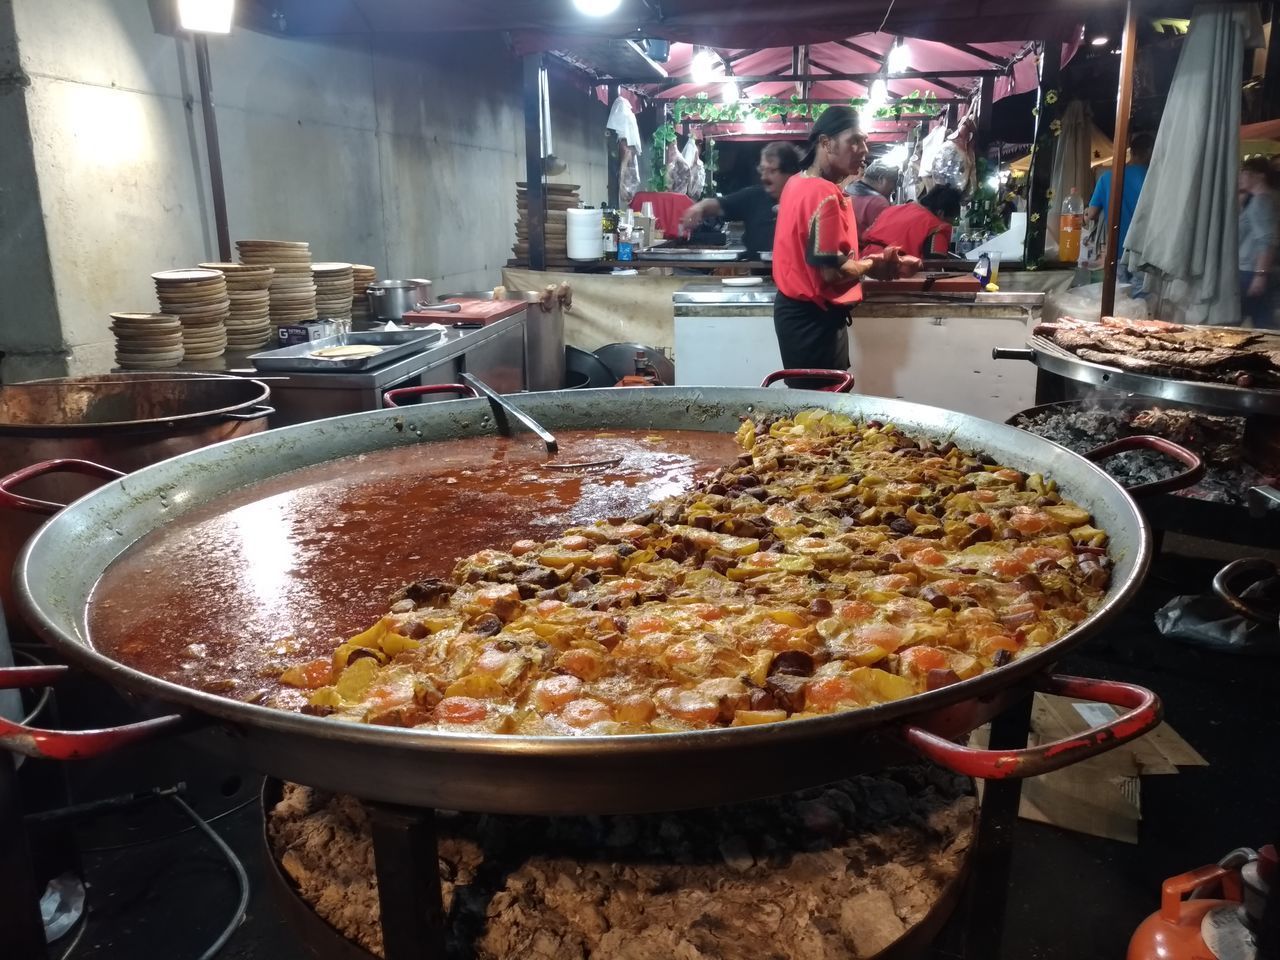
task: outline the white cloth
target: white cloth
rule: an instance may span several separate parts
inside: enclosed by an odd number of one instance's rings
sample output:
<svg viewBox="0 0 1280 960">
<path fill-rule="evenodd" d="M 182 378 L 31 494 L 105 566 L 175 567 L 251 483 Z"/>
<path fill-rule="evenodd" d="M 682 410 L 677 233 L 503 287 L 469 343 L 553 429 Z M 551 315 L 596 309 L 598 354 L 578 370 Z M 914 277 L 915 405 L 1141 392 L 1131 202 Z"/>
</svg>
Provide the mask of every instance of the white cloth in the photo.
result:
<svg viewBox="0 0 1280 960">
<path fill-rule="evenodd" d="M 1237 178 L 1239 169 L 1240 81 L 1251 5 L 1197 6 L 1177 65 L 1146 180 L 1127 237 L 1124 260 L 1130 270 L 1154 273 L 1162 282 L 1164 299 L 1188 322 L 1234 325 L 1239 323 Z"/>
<path fill-rule="evenodd" d="M 619 96 L 614 100 L 605 128 L 614 132 L 620 140 L 625 141 L 636 156 L 642 154 L 642 144 L 637 121 L 630 103 L 623 97 Z"/>
</svg>

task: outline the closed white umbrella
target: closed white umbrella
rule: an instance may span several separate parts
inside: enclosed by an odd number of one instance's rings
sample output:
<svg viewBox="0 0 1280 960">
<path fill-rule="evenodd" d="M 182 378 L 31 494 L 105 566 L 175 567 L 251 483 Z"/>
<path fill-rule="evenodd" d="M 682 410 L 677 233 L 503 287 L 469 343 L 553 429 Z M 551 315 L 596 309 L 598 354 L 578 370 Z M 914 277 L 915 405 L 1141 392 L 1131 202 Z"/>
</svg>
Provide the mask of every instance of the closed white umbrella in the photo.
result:
<svg viewBox="0 0 1280 960">
<path fill-rule="evenodd" d="M 1060 133 L 1055 150 L 1051 184 L 1054 195 L 1050 205 L 1046 239 L 1046 256 L 1050 259 L 1056 258 L 1059 248 L 1059 210 L 1074 186 L 1087 205 L 1094 182 L 1091 166 L 1092 146 L 1091 129 L 1093 125 L 1082 101 L 1072 101 L 1062 115 Z"/>
<path fill-rule="evenodd" d="M 1187 322 L 1233 325 L 1239 322 L 1237 176 L 1239 164 L 1241 78 L 1245 46 L 1255 12 L 1254 5 L 1197 7 L 1173 79 L 1146 180 L 1126 239 L 1125 260 L 1130 269 L 1149 272 L 1164 281 L 1163 300 L 1180 308 Z"/>
</svg>

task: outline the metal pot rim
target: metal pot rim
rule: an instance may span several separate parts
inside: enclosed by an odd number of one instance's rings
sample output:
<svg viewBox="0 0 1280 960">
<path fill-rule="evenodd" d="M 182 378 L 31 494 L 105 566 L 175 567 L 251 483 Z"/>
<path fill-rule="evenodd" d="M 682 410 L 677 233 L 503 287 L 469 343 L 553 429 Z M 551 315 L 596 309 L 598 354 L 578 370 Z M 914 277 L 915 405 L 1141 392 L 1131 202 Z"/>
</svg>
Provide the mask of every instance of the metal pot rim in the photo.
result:
<svg viewBox="0 0 1280 960">
<path fill-rule="evenodd" d="M 93 501 L 123 495 L 129 502 L 121 508 L 130 513 L 149 500 L 151 486 L 173 493 L 175 479 L 161 480 L 185 462 L 194 476 L 205 461 L 226 463 L 265 462 L 275 475 L 295 467 L 264 460 L 258 446 L 302 451 L 309 432 L 337 430 L 376 445 L 375 428 L 383 421 L 402 438 L 407 420 L 415 417 L 448 421 L 427 430 L 452 430 L 453 437 L 487 429 L 488 401 L 472 399 L 440 402 L 420 408 L 374 411 L 276 430 L 197 450 L 147 468 L 95 490 L 52 519 L 27 543 L 15 567 L 14 584 L 23 614 L 41 635 L 73 662 L 130 691 L 200 713 L 239 727 L 367 747 L 410 749 L 417 756 L 537 757 L 567 761 L 592 755 L 643 756 L 672 751 L 688 755 L 759 746 L 797 745 L 814 738 L 843 736 L 996 693 L 1048 670 L 1058 659 L 1116 618 L 1140 588 L 1151 560 L 1151 532 L 1138 506 L 1104 470 L 1049 441 L 968 415 L 877 397 L 760 389 L 653 387 L 646 388 L 558 391 L 522 395 L 522 403 L 533 415 L 549 416 L 564 403 L 576 415 L 594 415 L 660 398 L 697 421 L 700 411 L 726 418 L 730 411 L 789 413 L 816 406 L 845 411 L 867 418 L 887 416 L 924 435 L 929 428 L 908 421 L 925 417 L 939 420 L 935 436 L 946 431 L 949 417 L 975 430 L 1016 433 L 1035 452 L 1066 458 L 1074 483 L 1109 493 L 1095 499 L 1095 506 L 1106 500 L 1124 524 L 1114 542 L 1127 554 L 1123 580 L 1117 563 L 1117 581 L 1101 607 L 1054 645 L 978 677 L 898 701 L 840 714 L 759 726 L 637 736 L 537 737 L 465 734 L 353 724 L 251 704 L 177 685 L 127 666 L 94 650 L 88 643 L 67 632 L 67 622 L 40 600 L 51 584 L 33 582 L 33 561 L 65 528 L 78 529 L 93 521 Z M 73 585 L 67 592 L 78 612 L 74 629 L 84 631 L 85 606 Z M 214 491 L 205 500 L 192 499 L 191 508 L 223 495 Z"/>
<path fill-rule="evenodd" d="M 239 402 L 220 407 L 161 418 L 81 424 L 20 424 L 0 422 L 0 437 L 37 437 L 54 438 L 170 430 L 174 427 L 197 427 L 227 419 L 230 415 L 242 413 L 250 408 L 266 404 L 270 396 L 270 386 L 258 380 L 229 374 L 177 372 L 171 375 L 157 372 L 141 374 L 108 374 L 86 378 L 51 378 L 6 385 L 0 389 L 16 389 L 30 385 L 74 384 L 79 381 L 121 382 L 175 379 L 193 382 L 225 382 L 245 385 L 245 391 L 254 393 Z"/>
</svg>

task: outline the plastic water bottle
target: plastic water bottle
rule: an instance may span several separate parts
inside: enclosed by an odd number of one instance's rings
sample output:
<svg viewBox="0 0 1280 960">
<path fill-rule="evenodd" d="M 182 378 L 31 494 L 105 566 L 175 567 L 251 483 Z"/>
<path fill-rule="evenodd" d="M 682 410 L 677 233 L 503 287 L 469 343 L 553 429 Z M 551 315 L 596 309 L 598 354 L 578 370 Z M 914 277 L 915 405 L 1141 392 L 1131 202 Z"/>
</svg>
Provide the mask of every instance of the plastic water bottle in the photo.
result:
<svg viewBox="0 0 1280 960">
<path fill-rule="evenodd" d="M 1084 202 L 1076 187 L 1072 187 L 1069 195 L 1063 203 L 1060 219 L 1059 242 L 1059 262 L 1076 263 L 1079 258 L 1084 216 Z"/>
</svg>

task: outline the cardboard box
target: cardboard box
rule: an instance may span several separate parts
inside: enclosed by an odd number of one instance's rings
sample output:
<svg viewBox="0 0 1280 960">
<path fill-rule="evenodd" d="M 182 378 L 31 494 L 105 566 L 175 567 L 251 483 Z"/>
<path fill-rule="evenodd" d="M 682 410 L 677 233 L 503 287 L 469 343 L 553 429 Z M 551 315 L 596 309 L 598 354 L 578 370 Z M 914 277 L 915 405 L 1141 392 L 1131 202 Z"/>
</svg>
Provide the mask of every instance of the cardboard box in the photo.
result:
<svg viewBox="0 0 1280 960">
<path fill-rule="evenodd" d="M 1177 775 L 1179 767 L 1209 765 L 1167 722 L 1147 735 L 1094 758 L 1023 783 L 1019 815 L 1026 819 L 1100 837 L 1136 844 L 1141 813 L 1141 775 Z M 1033 705 L 1030 745 L 1063 739 L 1082 732 L 1119 715 L 1111 706 L 1037 693 Z M 985 728 L 975 732 L 972 744 L 985 745 L 989 731 Z"/>
</svg>

